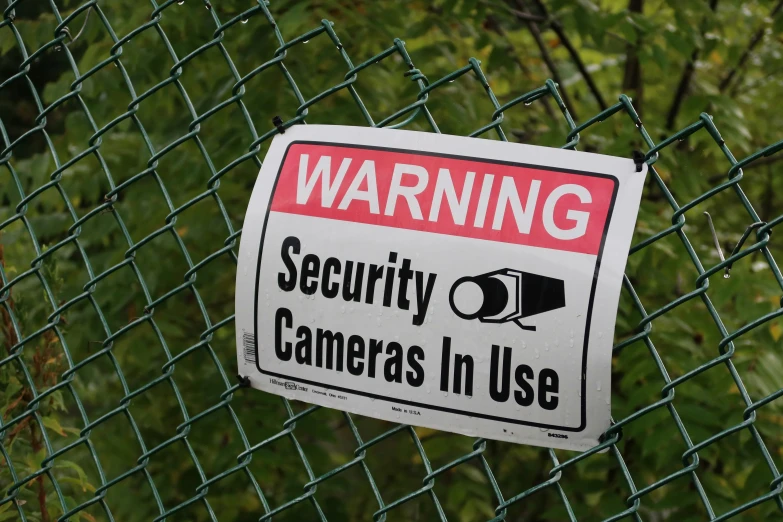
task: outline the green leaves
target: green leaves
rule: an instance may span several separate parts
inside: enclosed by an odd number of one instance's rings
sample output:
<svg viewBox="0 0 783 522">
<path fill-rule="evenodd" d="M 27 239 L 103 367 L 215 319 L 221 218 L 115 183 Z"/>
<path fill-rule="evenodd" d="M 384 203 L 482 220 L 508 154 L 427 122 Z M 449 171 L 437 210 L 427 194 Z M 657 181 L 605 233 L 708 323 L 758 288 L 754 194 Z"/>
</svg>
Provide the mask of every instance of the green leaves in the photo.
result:
<svg viewBox="0 0 783 522">
<path fill-rule="evenodd" d="M 80 466 L 74 462 L 66 460 L 58 460 L 55 467 L 61 470 L 67 470 L 75 473 L 76 477 L 67 475 L 61 476 L 57 481 L 77 485 L 84 492 L 95 492 L 95 486 L 90 483 L 87 475 L 81 466 Z"/>
<path fill-rule="evenodd" d="M 295 429 L 240 463 L 236 455 L 281 432 L 287 419 L 305 408 L 259 393 L 240 393 L 193 425 L 185 421 L 219 404 L 232 379 L 236 354 L 231 320 L 206 336 L 204 331 L 233 315 L 234 252 L 224 254 L 196 272 L 194 283 L 148 311 L 149 303 L 186 283 L 185 272 L 224 246 L 228 235 L 239 229 L 266 144 L 254 158 L 215 175 L 247 152 L 256 138 L 271 129 L 271 117 L 293 118 L 300 103 L 285 75 L 290 74 L 305 100 L 336 86 L 351 68 L 325 33 L 286 51 L 282 67 L 276 63 L 246 83 L 240 104 L 233 101 L 199 123 L 197 136 L 150 159 L 197 128 L 192 122 L 234 96 L 237 79 L 272 59 L 280 44 L 262 11 L 215 36 L 216 26 L 259 4 L 228 0 L 209 4 L 189 0 L 166 7 L 160 20 L 123 45 L 118 67 L 110 63 L 81 86 L 80 96 L 47 113 L 46 136 L 37 131 L 14 146 L 9 163 L 0 163 L 0 223 L 25 213 L 1 231 L 4 283 L 30 270 L 39 255 L 72 235 L 79 239 L 42 258 L 40 270 L 18 283 L 0 304 L 0 346 L 16 344 L 10 313 L 26 342 L 19 358 L 0 366 L 0 400 L 4 422 L 23 414 L 37 394 L 70 381 L 37 405 L 41 423 L 24 419 L 5 430 L 1 443 L 12 461 L 0 468 L 0 487 L 36 472 L 49 454 L 69 448 L 52 461 L 56 491 L 47 473 L 42 481 L 50 520 L 92 497 L 100 486 L 141 464 L 143 469 L 111 487 L 106 498 L 115 520 L 148 520 L 201 494 L 204 481 L 241 466 L 210 485 L 205 498 L 218 520 L 253 519 L 303 494 L 302 485 L 357 457 L 354 427 L 339 413 L 321 409 L 298 420 Z M 650 137 L 657 143 L 708 111 L 736 159 L 780 139 L 780 13 L 770 21 L 768 2 L 720 2 L 714 14 L 705 0 L 643 1 L 643 13 L 630 12 L 627 0 L 583 1 L 543 0 L 549 14 L 536 22 L 546 59 L 519 9 L 526 7 L 534 17 L 541 15 L 537 2 L 455 0 L 390 2 L 355 0 L 271 2 L 276 27 L 286 42 L 330 20 L 354 66 L 403 39 L 414 64 L 432 83 L 477 57 L 501 105 L 558 74 L 580 124 L 599 112 L 595 98 L 552 22 L 559 22 L 607 103 L 614 104 L 622 92 L 632 96 Z M 615 422 L 659 406 L 626 424 L 618 450 L 566 465 L 556 485 L 544 489 L 510 507 L 506 520 L 550 520 L 611 518 L 627 509 L 630 494 L 682 471 L 686 440 L 696 444 L 746 420 L 748 406 L 783 389 L 783 322 L 777 316 L 733 341 L 734 356 L 664 393 L 663 386 L 722 355 L 721 339 L 778 308 L 782 290 L 765 251 L 736 262 L 730 280 L 714 274 L 705 297 L 698 295 L 653 320 L 649 336 L 614 354 L 612 396 Z M 626 271 L 648 315 L 697 289 L 698 273 L 719 263 L 702 211 L 711 211 L 726 254 L 751 222 L 780 216 L 783 182 L 774 163 L 744 169 L 742 183 L 706 199 L 685 214 L 685 226 L 631 256 Z M 373 486 L 386 505 L 420 488 L 427 471 L 408 430 L 404 430 L 365 450 L 361 463 L 319 484 L 315 496 L 326 520 L 369 520 L 379 508 Z M 497 487 L 506 499 L 546 482 L 553 464 L 547 450 L 489 441 L 483 454 L 494 476 L 489 478 L 478 456 L 436 477 L 433 490 L 449 521 L 494 519 Z M 125 0 L 99 4 L 114 36 L 95 11 L 80 39 L 65 51 L 47 51 L 31 64 L 30 78 L 46 109 L 74 90 L 69 52 L 80 73 L 108 58 L 117 40 L 151 21 L 151 6 Z M 767 493 L 774 476 L 757 441 L 747 428 L 702 450 L 697 474 L 717 514 Z M 703 130 L 662 151 L 655 167 L 680 208 L 725 182 L 731 163 L 714 139 Z M 489 123 L 495 110 L 479 82 L 469 75 L 429 92 L 427 106 L 443 132 L 467 134 Z M 402 60 L 389 58 L 359 73 L 355 88 L 375 121 L 419 99 Z M 550 98 L 506 110 L 502 127 L 511 140 L 561 147 L 569 129 Z M 640 498 L 642 519 L 703 520 L 707 514 L 688 474 Z M 3 149 L 37 125 L 38 108 L 26 78 L 8 84 L 0 97 Z M 645 148 L 632 121 L 623 112 L 580 133 L 579 149 L 628 157 L 632 149 Z M 29 55 L 51 41 L 57 20 L 47 3 L 21 2 L 16 20 Z M 651 176 L 637 223 L 636 244 L 671 227 L 674 207 Z M 778 468 L 782 463 L 783 397 L 755 410 L 754 425 Z M 345 89 L 311 106 L 307 122 L 365 124 L 354 100 Z M 472 440 L 417 429 L 435 470 L 472 451 Z M 0 505 L 0 519 L 42 519 L 37 479 L 20 488 L 16 503 Z M 389 520 L 440 520 L 429 492 L 392 510 Z M 9 26 L 0 28 L 0 82 L 18 73 L 21 55 Z M 617 340 L 637 335 L 642 317 L 628 291 L 623 290 L 616 333 Z M 19 200 L 50 181 L 56 168 L 94 145 L 100 129 L 100 148 L 63 171 L 61 181 L 17 211 Z M 313 520 L 321 517 L 308 499 L 275 516 L 275 520 Z M 365 443 L 394 426 L 354 416 L 351 420 Z M 771 520 L 780 513 L 768 501 L 734 520 Z M 201 500 L 174 516 L 186 520 L 208 520 L 212 515 Z M 174 71 L 172 65 L 214 38 L 221 42 Z M 55 2 L 63 19 L 81 2 Z M 781 258 L 780 241 L 773 235 L 767 247 L 772 257 Z M 65 303 L 56 327 L 35 335 Z M 174 215 L 177 208 L 209 191 L 204 201 Z M 676 101 L 680 107 L 673 130 L 665 122 Z M 773 31 L 752 46 L 752 34 L 767 26 Z M 90 424 L 89 444 L 73 444 Z M 409 128 L 430 131 L 421 115 Z M 632 56 L 638 56 L 638 78 L 627 67 Z M 693 74 L 681 91 L 677 89 L 688 66 Z M 72 229 L 73 223 L 100 207 L 99 213 Z M 73 35 L 84 20 L 84 13 L 69 25 Z M 160 234 L 141 249 L 132 247 L 153 234 Z M 556 451 L 561 464 L 575 455 Z M 71 518 L 93 520 L 84 510 Z M 754 233 L 744 249 L 760 240 Z"/>
</svg>

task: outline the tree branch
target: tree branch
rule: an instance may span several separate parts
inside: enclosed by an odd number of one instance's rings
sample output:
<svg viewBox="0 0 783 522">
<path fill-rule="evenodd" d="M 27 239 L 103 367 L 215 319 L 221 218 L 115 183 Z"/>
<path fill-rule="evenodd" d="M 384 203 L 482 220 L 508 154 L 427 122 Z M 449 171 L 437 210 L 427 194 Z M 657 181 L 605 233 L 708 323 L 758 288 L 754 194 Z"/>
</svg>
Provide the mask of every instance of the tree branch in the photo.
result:
<svg viewBox="0 0 783 522">
<path fill-rule="evenodd" d="M 19 341 L 10 313 L 14 308 L 14 300 L 12 294 L 13 288 L 9 288 L 5 306 L 0 307 L 0 330 L 6 342 L 6 348 L 10 354 L 11 348 L 16 345 Z M 0 241 L 0 265 L 4 270 L 6 267 L 4 245 Z"/>
<path fill-rule="evenodd" d="M 761 158 L 752 162 L 744 167 L 742 169 L 748 169 L 772 164 L 783 160 L 783 153 L 779 153 L 765 158 Z"/>
<path fill-rule="evenodd" d="M 737 64 L 724 76 L 719 85 L 719 91 L 722 92 L 726 89 L 740 69 L 743 68 L 750 55 L 755 48 L 762 40 L 766 29 L 766 23 L 756 31 L 751 38 L 747 47 L 739 59 Z M 775 6 L 770 13 L 770 18 L 774 18 L 783 6 L 783 0 L 780 0 Z"/>
<path fill-rule="evenodd" d="M 783 154 L 779 154 L 759 159 L 743 167 L 743 170 L 746 170 L 769 165 L 783 160 Z M 719 173 L 712 176 L 707 179 L 708 184 L 712 185 L 725 180 L 726 174 L 724 173 Z"/>
<path fill-rule="evenodd" d="M 682 103 L 687 95 L 695 69 L 695 64 L 699 56 L 701 49 L 697 47 L 692 53 L 689 61 L 686 65 L 681 76 L 677 89 L 669 111 L 667 115 L 666 124 L 666 130 L 673 130 Z M 712 12 L 715 12 L 718 0 L 710 0 L 710 8 Z M 702 39 L 706 31 L 703 22 L 701 33 Z"/>
<path fill-rule="evenodd" d="M 626 56 L 622 86 L 623 91 L 633 91 L 634 105 L 636 110 L 640 117 L 643 115 L 643 88 L 642 73 L 638 53 L 642 39 L 638 37 L 635 43 L 628 42 L 626 46 Z M 632 13 L 642 14 L 643 10 L 644 0 L 629 0 L 628 11 Z"/>
<path fill-rule="evenodd" d="M 538 22 L 542 22 L 542 23 L 547 21 L 545 17 L 534 15 L 530 13 L 521 11 L 509 6 L 505 6 L 506 10 L 520 20 Z M 489 2 L 483 2 L 482 3 L 488 4 Z"/>
<path fill-rule="evenodd" d="M 565 104 L 574 120 L 578 120 L 573 104 L 562 82 L 562 79 L 556 66 L 544 42 L 539 28 L 536 22 L 526 19 L 522 19 L 527 25 L 540 51 L 542 58 L 550 71 L 552 78 L 560 87 L 560 93 Z M 514 2 L 515 6 L 524 13 L 531 15 L 523 0 L 507 0 Z"/>
<path fill-rule="evenodd" d="M 505 31 L 496 18 L 490 15 L 487 19 L 485 26 L 499 35 L 504 38 L 507 44 L 506 50 L 525 76 L 530 79 L 532 75 L 531 75 L 530 71 L 521 60 L 520 60 L 515 48 L 506 37 Z M 546 97 L 540 99 L 541 100 L 544 110 L 552 120 L 558 120 L 550 104 L 550 100 Z"/>
<path fill-rule="evenodd" d="M 768 169 L 767 174 L 766 187 L 765 194 L 761 209 L 760 218 L 762 221 L 766 221 L 772 218 L 772 213 L 774 209 L 774 200 L 775 192 L 773 189 L 773 176 L 772 169 Z"/>
<path fill-rule="evenodd" d="M 605 110 L 607 106 L 600 91 L 596 85 L 591 74 L 587 69 L 579 53 L 564 30 L 562 25 L 556 18 L 551 18 L 550 27 L 556 34 L 567 50 L 578 70 L 585 80 L 588 87 L 598 103 L 601 110 Z M 545 19 L 550 19 L 549 13 L 544 3 L 540 0 L 534 0 L 537 7 Z"/>
<path fill-rule="evenodd" d="M 689 61 L 686 65 L 684 69 L 677 87 L 673 101 L 667 115 L 666 126 L 666 130 L 673 130 L 676 119 L 689 87 L 695 68 L 695 63 L 699 54 L 699 50 L 695 49 L 692 53 Z"/>
<path fill-rule="evenodd" d="M 40 513 L 40 517 L 41 522 L 50 522 L 50 516 L 46 504 L 46 493 L 43 475 L 39 475 L 36 479 L 38 487 L 38 500 Z M 33 423 L 29 423 L 29 427 L 31 435 L 31 448 L 34 454 L 40 451 L 43 448 L 42 441 L 36 436 L 36 432 Z M 42 425 L 38 427 L 42 430 L 45 429 Z"/>
</svg>

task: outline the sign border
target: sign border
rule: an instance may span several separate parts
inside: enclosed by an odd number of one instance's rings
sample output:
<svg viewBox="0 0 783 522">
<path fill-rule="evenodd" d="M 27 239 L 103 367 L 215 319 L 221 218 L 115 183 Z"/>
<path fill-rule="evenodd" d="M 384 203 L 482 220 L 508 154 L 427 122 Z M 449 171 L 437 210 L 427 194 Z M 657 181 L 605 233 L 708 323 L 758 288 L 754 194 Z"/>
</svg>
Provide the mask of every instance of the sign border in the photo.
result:
<svg viewBox="0 0 783 522">
<path fill-rule="evenodd" d="M 261 374 L 306 384 L 400 404 L 507 423 L 579 433 L 586 428 L 586 384 L 587 356 L 592 318 L 592 314 L 600 267 L 607 235 L 614 211 L 619 182 L 616 176 L 593 172 L 468 156 L 386 147 L 306 140 L 295 140 L 288 144 L 284 153 L 267 203 L 258 250 L 254 291 L 253 334 L 255 350 L 255 366 Z M 497 416 L 483 413 L 465 411 L 452 408 L 416 402 L 317 382 L 264 370 L 260 365 L 258 341 L 258 296 L 260 280 L 260 273 L 264 242 L 272 201 L 277 188 L 279 178 L 291 147 L 298 144 L 305 144 L 382 151 L 474 161 L 492 164 L 527 168 L 609 179 L 613 184 L 612 196 L 596 259 L 586 317 L 581 369 L 581 391 L 580 424 L 576 427 L 566 427 Z M 371 226 L 385 227 L 385 225 L 366 225 Z M 492 240 L 477 239 L 484 242 Z"/>
</svg>

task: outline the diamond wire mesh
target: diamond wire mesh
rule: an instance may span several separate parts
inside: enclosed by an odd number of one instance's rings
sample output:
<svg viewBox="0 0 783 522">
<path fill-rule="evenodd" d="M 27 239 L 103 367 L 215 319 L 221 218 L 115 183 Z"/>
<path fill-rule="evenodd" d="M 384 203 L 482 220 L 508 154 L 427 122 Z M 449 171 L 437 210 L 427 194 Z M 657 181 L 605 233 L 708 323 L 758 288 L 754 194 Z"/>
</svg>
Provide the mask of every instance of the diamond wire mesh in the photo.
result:
<svg viewBox="0 0 783 522">
<path fill-rule="evenodd" d="M 0 223 L 0 233 L 20 224 L 35 253 L 26 270 L 13 274 L 0 263 L 0 304 L 9 327 L 1 372 L 22 376 L 21 409 L 0 424 L 0 451 L 3 457 L 0 519 L 45 520 L 32 503 L 20 501 L 21 491 L 44 479 L 49 482 L 54 503 L 61 507 L 56 520 L 76 519 L 93 511 L 113 521 L 109 491 L 135 476 L 152 492 L 154 520 L 188 518 L 189 509 L 198 504 L 210 520 L 222 519 L 218 501 L 208 498 L 209 490 L 230 477 L 243 476 L 260 502 L 261 522 L 306 504 L 304 519 L 328 520 L 316 493 L 318 486 L 351 469 L 360 470 L 375 508 L 372 520 L 383 521 L 403 505 L 421 497 L 430 500 L 436 519 L 448 520 L 435 486 L 438 478 L 467 463 L 477 464 L 491 491 L 495 521 L 506 520 L 510 508 L 544 489 L 554 489 L 569 520 L 578 520 L 561 479 L 568 469 L 607 450 L 602 458 L 614 458 L 628 492 L 624 508 L 606 520 L 642 520 L 644 498 L 660 488 L 684 476 L 710 520 L 740 519 L 751 507 L 772 502 L 783 513 L 783 478 L 756 424 L 757 411 L 783 395 L 783 388 L 762 397 L 750 397 L 734 364 L 735 340 L 783 314 L 783 307 L 729 332 L 708 295 L 709 278 L 755 252 L 763 257 L 782 291 L 783 277 L 768 247 L 773 228 L 783 222 L 783 214 L 764 224 L 740 187 L 745 165 L 783 150 L 783 140 L 737 161 L 708 114 L 657 144 L 652 140 L 627 96 L 586 122 L 576 125 L 552 81 L 500 105 L 476 59 L 433 83 L 415 66 L 402 41 L 355 66 L 329 21 L 287 41 L 263 1 L 229 20 L 222 20 L 209 2 L 203 1 L 214 23 L 213 37 L 185 56 L 178 56 L 160 24 L 163 14 L 181 1 L 151 2 L 149 20 L 123 37 L 117 35 L 98 0 L 87 1 L 63 18 L 53 0 L 49 3 L 57 23 L 50 42 L 35 50 L 27 49 L 15 22 L 15 10 L 23 0 L 12 0 L 4 10 L 0 30 L 4 38 L 12 36 L 22 58 L 18 72 L 0 83 L 0 91 L 21 82 L 36 102 L 35 125 L 12 141 L 0 119 L 3 142 L 0 158 L 4 179 L 19 196 L 11 214 Z M 263 146 L 279 131 L 275 127 L 260 133 L 245 104 L 246 84 L 268 68 L 280 71 L 299 108 L 281 127 L 304 123 L 311 107 L 341 91 L 348 91 L 368 126 L 403 127 L 418 118 L 440 133 L 427 104 L 432 93 L 465 74 L 479 80 L 494 109 L 487 124 L 469 135 L 477 137 L 491 132 L 506 141 L 502 126 L 506 110 L 544 98 L 554 99 L 569 129 L 563 148 L 576 149 L 581 132 L 609 118 L 625 118 L 636 127 L 646 146 L 651 181 L 662 193 L 672 210 L 671 226 L 633 245 L 632 255 L 670 236 L 678 238 L 698 273 L 693 289 L 649 313 L 627 275 L 623 288 L 642 318 L 634 335 L 614 345 L 615 354 L 633 343 L 643 343 L 665 383 L 657 401 L 615 421 L 596 448 L 562 461 L 553 450 L 546 451 L 550 463 L 546 479 L 523 491 L 502 491 L 487 457 L 488 441 L 477 439 L 471 451 L 437 468 L 432 465 L 416 429 L 399 424 L 365 441 L 352 415 L 342 414 L 355 443 L 352 458 L 323 473 L 316 473 L 297 425 L 314 416 L 319 407 L 300 408 L 282 399 L 287 419 L 264 441 L 245 431 L 232 403 L 239 394 L 260 396 L 228 377 L 234 364 L 232 354 L 216 353 L 212 345 L 215 337 L 232 328 L 233 315 L 211 318 L 196 277 L 217 260 L 228 258 L 234 268 L 241 229 L 235 229 L 220 194 L 221 178 L 244 164 L 260 168 Z M 698 476 L 699 452 L 744 429 L 757 446 L 769 475 L 768 490 L 717 514 Z M 718 356 L 671 379 L 651 338 L 652 322 L 693 299 L 702 301 L 721 336 Z M 745 408 L 741 419 L 694 444 L 673 402 L 677 386 L 716 366 L 723 366 L 738 389 Z M 680 469 L 638 488 L 618 446 L 625 426 L 658 410 L 667 412 L 686 448 Z M 678 142 L 696 133 L 707 132 L 726 159 L 728 179 L 684 205 L 677 203 L 654 166 L 659 154 Z M 740 244 L 726 259 L 706 269 L 686 234 L 684 213 L 723 191 L 735 194 L 754 226 L 746 231 Z M 376 123 L 354 87 L 360 72 L 397 55 L 418 89 L 416 100 Z M 345 64 L 344 80 L 306 100 L 284 63 L 289 51 L 312 39 L 336 49 Z M 425 471 L 419 485 L 411 481 L 406 494 L 392 499 L 383 497 L 384 486 L 375 480 L 366 456 L 391 437 L 409 437 Z M 303 492 L 273 506 L 250 463 L 266 449 L 275 448 L 287 438 L 307 473 Z M 214 47 L 234 77 L 228 98 L 197 112 L 181 77 L 196 58 Z M 173 86 L 191 118 L 186 134 L 161 147 L 154 146 L 138 113 L 143 102 L 168 86 Z M 157 34 L 174 63 L 164 80 L 138 93 L 122 60 L 123 46 L 146 31 Z M 264 18 L 278 45 L 272 56 L 245 75 L 240 75 L 223 43 L 224 35 L 255 16 Z M 218 170 L 199 134 L 207 120 L 231 107 L 240 109 L 250 141 L 247 151 Z M 238 435 L 242 445 L 234 465 L 209 474 L 191 443 L 197 423 L 222 414 Z M 132 389 L 114 352 L 123 337 L 146 324 L 166 356 L 159 375 L 143 375 L 141 386 Z M 210 173 L 199 194 L 178 205 L 158 169 L 166 155 L 186 143 L 192 143 Z M 118 69 L 131 100 L 124 112 L 99 127 L 81 93 L 85 81 L 110 65 Z M 181 281 L 159 296 L 152 293 L 136 256 L 162 236 L 170 236 L 186 265 Z M 195 263 L 177 225 L 178 217 L 204 200 L 215 204 L 224 227 L 222 243 L 209 244 L 209 253 Z M 166 384 L 178 403 L 175 433 L 151 446 L 142 434 L 142 421 L 131 412 L 132 401 L 157 392 Z M 189 412 L 187 395 L 178 387 L 176 366 L 199 353 L 205 353 L 218 375 L 222 392 L 197 414 Z M 109 363 L 123 390 L 112 410 L 90 417 L 74 381 L 81 370 L 100 360 Z M 119 183 L 101 153 L 105 138 L 128 121 L 143 139 L 146 167 Z M 151 180 L 167 205 L 164 221 L 142 238 L 131 238 L 120 207 L 134 204 L 125 195 L 134 185 Z M 106 308 L 96 297 L 102 283 L 127 267 L 145 298 L 142 310 L 120 327 L 111 327 Z M 125 418 L 138 448 L 134 464 L 111 476 L 103 470 L 94 432 L 114 418 Z M 114 42 L 104 58 L 87 71 L 79 71 L 67 45 L 73 38 L 67 25 L 85 14 L 95 17 Z M 183 294 L 201 311 L 201 332 L 188 334 L 192 343 L 175 356 L 153 312 Z M 72 101 L 89 122 L 89 136 L 84 149 L 61 162 L 46 122 L 57 108 Z M 65 52 L 75 78 L 65 94 L 46 107 L 30 76 L 36 58 L 52 48 Z M 80 238 L 84 226 L 102 215 L 114 219 L 125 243 L 121 260 L 98 272 Z M 109 187 L 100 204 L 80 214 L 63 181 L 66 171 L 91 156 Z M 176 487 L 153 479 L 155 460 L 172 445 L 182 445 L 188 458 L 184 466 L 197 472 L 199 484 L 194 491 L 179 491 L 179 502 L 165 502 L 163 490 Z M 58 461 L 84 448 L 97 469 L 99 481 L 91 497 L 77 501 L 65 492 L 65 482 L 57 468 Z M 67 311 L 88 304 L 99 318 L 98 349 L 84 358 L 73 357 L 65 333 Z M 73 399 L 81 419 L 73 441 L 59 447 L 46 432 L 42 405 L 62 392 Z M 67 228 L 64 239 L 43 246 L 28 214 L 47 192 L 55 192 L 67 209 Z M 65 300 L 57 294 L 55 276 L 44 263 L 64 248 L 72 248 L 89 276 L 80 293 Z M 54 166 L 47 181 L 30 185 L 26 173 L 14 168 L 14 151 L 33 135 L 42 135 Z M 41 426 L 34 472 L 20 474 L 18 460 L 11 458 L 13 438 L 23 424 Z M 20 319 L 13 292 L 31 292 L 28 281 L 37 281 L 49 312 L 43 325 L 30 328 Z M 44 384 L 39 380 L 40 362 L 34 358 L 44 342 L 62 347 L 67 369 Z"/>
</svg>

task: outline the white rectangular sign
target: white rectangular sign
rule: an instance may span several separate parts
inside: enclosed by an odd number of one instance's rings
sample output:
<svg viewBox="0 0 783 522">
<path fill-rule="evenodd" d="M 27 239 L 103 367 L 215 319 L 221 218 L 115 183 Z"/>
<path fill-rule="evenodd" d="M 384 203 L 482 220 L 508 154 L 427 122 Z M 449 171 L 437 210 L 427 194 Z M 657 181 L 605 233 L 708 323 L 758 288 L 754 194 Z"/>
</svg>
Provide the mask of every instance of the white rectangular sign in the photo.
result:
<svg viewBox="0 0 783 522">
<path fill-rule="evenodd" d="M 299 125 L 274 138 L 255 185 L 244 222 L 236 284 L 236 317 L 239 372 L 256 388 L 295 399 L 383 419 L 472 435 L 549 447 L 583 450 L 593 446 L 609 424 L 611 346 L 621 283 L 647 168 L 638 173 L 631 159 L 479 139 L 398 130 L 308 125 Z"/>
</svg>

